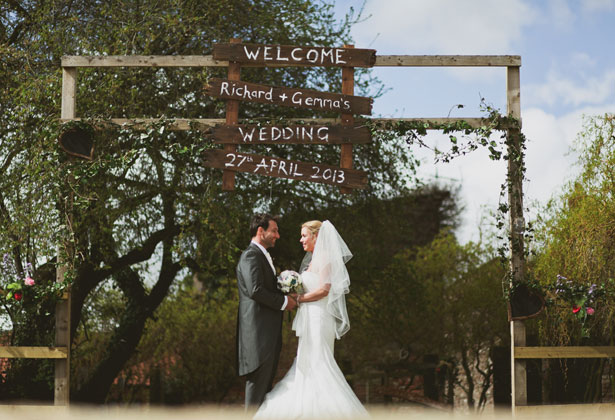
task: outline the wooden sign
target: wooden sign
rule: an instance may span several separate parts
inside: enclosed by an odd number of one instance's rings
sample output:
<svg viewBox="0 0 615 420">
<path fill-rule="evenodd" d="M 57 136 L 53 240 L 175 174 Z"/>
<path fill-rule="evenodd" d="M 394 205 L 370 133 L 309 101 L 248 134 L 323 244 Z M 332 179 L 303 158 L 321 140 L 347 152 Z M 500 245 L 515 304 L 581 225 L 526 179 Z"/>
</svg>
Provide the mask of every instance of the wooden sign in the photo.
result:
<svg viewBox="0 0 615 420">
<path fill-rule="evenodd" d="M 212 134 L 217 144 L 349 144 L 362 144 L 371 142 L 371 132 L 368 127 L 356 127 L 317 125 L 268 126 L 248 125 L 223 125 L 212 128 Z"/>
<path fill-rule="evenodd" d="M 335 48 L 304 46 L 271 45 L 251 44 L 240 44 L 223 43 L 214 45 L 212 57 L 216 60 L 225 60 L 238 63 L 269 64 L 279 64 L 300 66 L 347 67 L 372 67 L 376 60 L 376 50 L 367 49 Z"/>
<path fill-rule="evenodd" d="M 353 188 L 365 188 L 367 183 L 367 172 L 351 169 L 345 169 L 328 165 L 302 162 L 259 155 L 231 152 L 226 152 L 222 150 L 209 150 L 204 152 L 204 164 L 209 167 L 238 172 L 242 172 L 273 177 L 301 180 Z"/>
<path fill-rule="evenodd" d="M 224 79 L 212 78 L 206 90 L 207 94 L 218 98 L 262 103 L 293 107 L 357 114 L 371 115 L 373 98 L 322 92 L 314 90 L 277 87 Z"/>
</svg>

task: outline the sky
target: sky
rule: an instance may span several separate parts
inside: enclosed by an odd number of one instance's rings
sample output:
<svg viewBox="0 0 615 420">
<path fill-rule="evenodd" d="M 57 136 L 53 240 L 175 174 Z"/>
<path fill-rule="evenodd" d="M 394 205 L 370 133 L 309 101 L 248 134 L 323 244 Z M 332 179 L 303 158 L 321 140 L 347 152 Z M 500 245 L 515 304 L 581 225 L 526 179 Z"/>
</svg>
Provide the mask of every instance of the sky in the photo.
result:
<svg viewBox="0 0 615 420">
<path fill-rule="evenodd" d="M 531 210 L 526 218 L 531 220 L 542 205 L 561 192 L 563 188 L 579 171 L 572 148 L 586 116 L 615 113 L 615 0 L 365 0 L 336 0 L 335 14 L 341 18 L 352 6 L 357 12 L 364 3 L 363 18 L 351 31 L 356 47 L 375 49 L 378 55 L 520 55 L 522 62 L 520 71 L 522 130 L 528 140 L 526 155 L 527 179 L 524 185 L 524 205 Z M 490 68 L 391 68 L 375 67 L 372 71 L 389 90 L 374 101 L 373 116 L 406 118 L 437 117 L 481 117 L 480 99 L 506 113 L 506 68 Z M 481 231 L 490 221 L 483 216 L 498 205 L 501 184 L 506 180 L 506 162 L 490 162 L 486 152 L 477 151 L 448 163 L 433 164 L 433 153 L 416 148 L 415 153 L 421 157 L 420 177 L 426 182 L 436 180 L 441 184 L 460 188 L 461 203 L 464 208 L 461 227 L 457 233 L 460 242 L 477 241 Z M 430 145 L 444 147 L 449 139 L 433 132 L 425 139 Z"/>
</svg>

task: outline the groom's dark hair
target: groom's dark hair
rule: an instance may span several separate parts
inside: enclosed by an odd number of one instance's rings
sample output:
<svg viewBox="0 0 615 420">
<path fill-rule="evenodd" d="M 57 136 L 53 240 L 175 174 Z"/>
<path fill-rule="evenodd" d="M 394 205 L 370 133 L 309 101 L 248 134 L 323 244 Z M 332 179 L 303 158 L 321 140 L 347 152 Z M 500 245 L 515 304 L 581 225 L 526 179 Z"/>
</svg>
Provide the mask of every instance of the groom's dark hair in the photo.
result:
<svg viewBox="0 0 615 420">
<path fill-rule="evenodd" d="M 252 218 L 250 226 L 250 233 L 251 237 L 256 236 L 257 231 L 260 226 L 265 230 L 267 230 L 269 226 L 269 222 L 272 220 L 277 223 L 280 217 L 276 216 L 273 216 L 267 213 L 256 213 Z"/>
</svg>

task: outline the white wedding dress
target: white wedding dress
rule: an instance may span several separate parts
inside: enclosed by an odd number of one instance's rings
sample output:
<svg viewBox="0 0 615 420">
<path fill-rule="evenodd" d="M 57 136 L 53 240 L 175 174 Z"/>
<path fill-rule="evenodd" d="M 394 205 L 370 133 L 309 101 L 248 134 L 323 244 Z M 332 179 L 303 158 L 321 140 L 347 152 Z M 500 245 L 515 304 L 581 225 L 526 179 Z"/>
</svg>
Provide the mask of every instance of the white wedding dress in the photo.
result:
<svg viewBox="0 0 615 420">
<path fill-rule="evenodd" d="M 313 302 L 305 302 L 300 305 L 293 323 L 293 328 L 299 338 L 297 355 L 289 371 L 267 396 L 255 416 L 256 419 L 338 418 L 348 418 L 367 417 L 368 413 L 357 398 L 334 359 L 334 341 L 336 337 L 336 320 L 327 309 L 328 297 Z M 306 270 L 302 275 L 303 285 L 307 292 L 318 288 L 320 280 L 317 274 Z"/>
</svg>

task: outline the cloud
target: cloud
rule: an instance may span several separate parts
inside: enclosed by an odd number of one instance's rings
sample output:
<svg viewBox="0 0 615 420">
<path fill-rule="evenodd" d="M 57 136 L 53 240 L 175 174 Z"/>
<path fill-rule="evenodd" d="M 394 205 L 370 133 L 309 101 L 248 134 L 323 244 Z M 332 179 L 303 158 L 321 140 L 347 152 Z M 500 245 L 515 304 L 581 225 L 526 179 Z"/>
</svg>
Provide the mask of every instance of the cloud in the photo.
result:
<svg viewBox="0 0 615 420">
<path fill-rule="evenodd" d="M 548 21 L 555 26 L 563 28 L 570 27 L 573 23 L 575 19 L 575 15 L 574 14 L 568 5 L 567 0 L 550 0 L 548 4 Z"/>
<path fill-rule="evenodd" d="M 366 21 L 355 26 L 353 33 L 358 45 L 370 45 L 378 49 L 380 54 L 503 54 L 512 53 L 516 43 L 521 39 L 524 26 L 530 25 L 539 14 L 529 2 L 518 0 L 511 0 L 504 2 L 495 2 L 491 0 L 454 1 L 438 0 L 368 0 L 365 9 L 365 16 L 372 15 Z"/>
<path fill-rule="evenodd" d="M 595 68 L 597 64 L 597 60 L 595 58 L 584 52 L 576 52 L 571 54 L 571 67 L 581 69 L 590 68 Z"/>
<path fill-rule="evenodd" d="M 585 0 L 580 3 L 584 10 L 588 12 L 595 12 L 610 11 L 615 10 L 615 0 Z"/>
<path fill-rule="evenodd" d="M 522 89 L 526 92 L 524 100 L 532 106 L 562 104 L 576 107 L 601 104 L 613 98 L 615 94 L 615 69 L 610 69 L 597 76 L 581 76 L 579 80 L 573 80 L 554 71 L 548 73 L 546 82 L 539 84 L 530 84 Z"/>
<path fill-rule="evenodd" d="M 524 206 L 533 209 L 533 215 L 537 206 L 546 204 L 548 200 L 561 194 L 565 185 L 579 174 L 580 168 L 576 166 L 577 156 L 571 149 L 578 134 L 583 129 L 583 116 L 601 115 L 615 109 L 615 103 L 602 106 L 580 108 L 566 115 L 557 116 L 539 108 L 530 108 L 522 111 L 523 131 L 528 140 L 525 161 L 527 170 L 526 175 L 527 180 L 524 184 Z M 464 210 L 461 216 L 461 226 L 458 232 L 458 237 L 461 243 L 478 240 L 483 216 L 486 210 L 494 211 L 498 205 L 500 189 L 505 180 L 507 167 L 505 161 L 491 161 L 485 151 L 481 149 L 447 163 L 433 164 L 432 155 L 424 150 L 415 151 L 424 161 L 419 174 L 427 182 L 437 181 L 445 185 L 461 186 L 460 197 Z M 425 139 L 427 145 L 444 147 L 448 142 L 448 137 L 431 132 Z"/>
<path fill-rule="evenodd" d="M 528 140 L 526 152 L 527 182 L 525 186 L 525 193 L 528 202 L 537 201 L 544 204 L 551 198 L 559 194 L 565 184 L 577 175 L 578 171 L 575 165 L 577 157 L 572 153 L 571 148 L 578 133 L 582 127 L 582 112 L 578 111 L 559 117 L 538 108 L 531 108 L 522 112 L 523 132 Z"/>
</svg>

